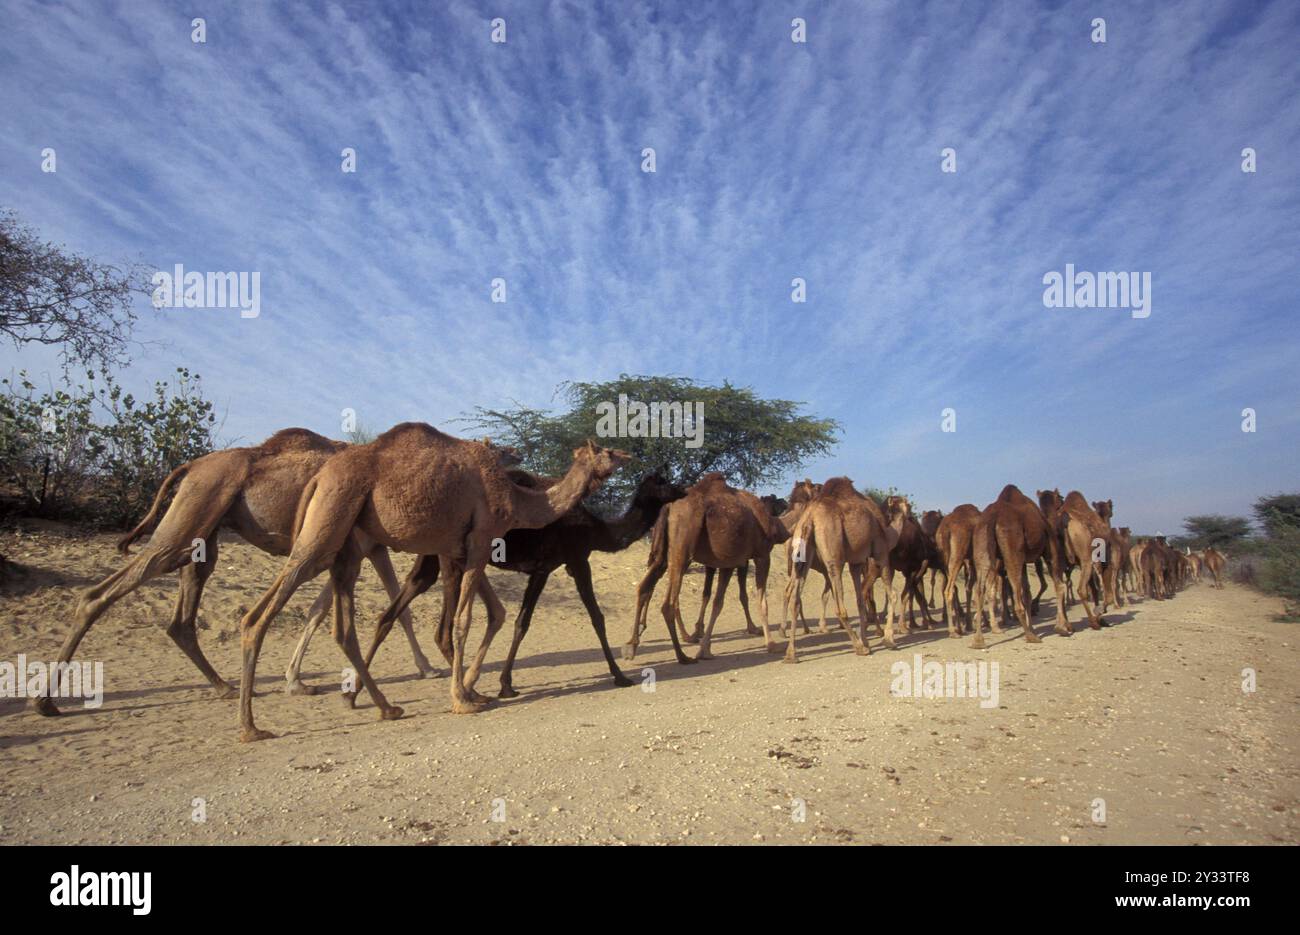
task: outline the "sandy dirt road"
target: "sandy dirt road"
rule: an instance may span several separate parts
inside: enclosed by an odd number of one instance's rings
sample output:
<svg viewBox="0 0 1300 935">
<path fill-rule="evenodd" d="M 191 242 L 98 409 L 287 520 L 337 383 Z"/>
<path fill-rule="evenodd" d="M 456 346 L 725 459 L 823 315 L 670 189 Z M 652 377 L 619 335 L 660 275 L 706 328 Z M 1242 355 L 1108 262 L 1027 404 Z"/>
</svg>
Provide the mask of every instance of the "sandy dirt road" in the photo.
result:
<svg viewBox="0 0 1300 935">
<path fill-rule="evenodd" d="M 1045 641 L 1033 647 L 1009 631 L 980 652 L 936 629 L 907 633 L 898 649 L 856 658 L 839 632 L 801 638 L 802 662 L 788 667 L 746 634 L 733 586 L 715 636 L 713 660 L 682 668 L 674 662 L 655 600 L 648 640 L 628 676 L 654 673 L 654 691 L 613 686 L 570 580 L 560 571 L 545 590 L 514 676 L 521 695 L 474 717 L 451 715 L 446 679 L 417 679 L 404 640 L 396 630 L 376 659 L 375 674 L 406 718 L 382 723 L 366 697 L 348 711 L 335 694 L 298 698 L 282 694 L 283 671 L 315 587 L 304 588 L 269 633 L 258 674 L 257 721 L 281 737 L 252 745 L 238 744 L 236 703 L 212 699 L 199 674 L 166 636 L 176 581 L 160 578 L 116 606 L 90 631 L 78 658 L 104 662 L 107 693 L 98 711 L 65 700 L 61 718 L 39 718 L 20 700 L 0 699 L 0 843 L 849 843 L 1294 844 L 1300 841 L 1300 629 L 1275 619 L 1281 603 L 1242 588 L 1193 585 L 1167 602 L 1144 601 L 1110 614 L 1107 630 L 1088 631 L 1073 607 L 1074 637 L 1052 635 L 1050 589 L 1036 624 Z M 44 526 L 0 533 L 0 551 L 24 568 L 0 585 L 0 660 L 55 657 L 80 589 L 118 567 L 111 539 Z M 231 538 L 205 596 L 199 639 L 218 670 L 233 680 L 238 671 L 238 619 L 274 576 L 278 562 Z M 997 706 L 969 698 L 895 697 L 892 665 L 920 660 L 998 662 Z M 626 640 L 646 550 L 641 543 L 621 555 L 593 555 L 595 584 L 617 646 Z M 478 688 L 494 695 L 524 578 L 492 572 L 509 614 Z M 306 659 L 312 681 L 337 684 L 344 658 L 323 631 Z M 384 601 L 368 565 L 357 592 L 363 643 Z M 440 597 L 429 595 L 414 606 L 425 650 L 439 662 L 431 633 Z M 686 583 L 688 618 L 698 605 L 703 576 L 693 574 Z M 1243 692 L 1243 668 L 1257 672 L 1257 691 Z"/>
</svg>

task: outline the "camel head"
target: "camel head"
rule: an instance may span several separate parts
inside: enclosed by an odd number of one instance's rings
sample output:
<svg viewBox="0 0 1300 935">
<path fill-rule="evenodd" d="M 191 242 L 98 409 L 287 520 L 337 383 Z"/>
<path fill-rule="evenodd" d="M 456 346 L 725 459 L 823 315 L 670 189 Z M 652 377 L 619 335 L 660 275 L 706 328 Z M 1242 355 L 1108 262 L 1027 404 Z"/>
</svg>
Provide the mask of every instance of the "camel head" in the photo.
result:
<svg viewBox="0 0 1300 935">
<path fill-rule="evenodd" d="M 652 472 L 641 479 L 633 495 L 633 504 L 638 507 L 657 511 L 662 506 L 687 496 L 685 488 L 671 482 L 658 472 Z"/>
<path fill-rule="evenodd" d="M 921 527 L 927 534 L 933 536 L 941 522 L 943 517 L 942 511 L 938 510 L 928 510 L 923 513 L 921 520 Z"/>
<path fill-rule="evenodd" d="M 1095 501 L 1091 504 L 1100 517 L 1108 524 L 1113 516 L 1113 501 L 1109 499 L 1104 501 Z"/>
<path fill-rule="evenodd" d="M 796 482 L 791 491 L 787 499 L 791 506 L 810 501 L 815 497 L 820 485 L 816 485 L 809 479 L 805 478 L 804 480 Z"/>
<path fill-rule="evenodd" d="M 775 517 L 778 517 L 786 512 L 789 508 L 789 503 L 785 500 L 774 495 L 768 494 L 760 498 L 766 506 L 770 514 Z"/>
<path fill-rule="evenodd" d="M 886 498 L 884 506 L 884 511 L 892 523 L 896 518 L 900 517 L 905 520 L 911 517 L 911 505 L 906 497 L 897 495 L 891 495 Z"/>
<path fill-rule="evenodd" d="M 1118 532 L 1122 539 L 1128 541 L 1131 537 L 1131 531 L 1130 527 L 1119 527 Z"/>
<path fill-rule="evenodd" d="M 1044 514 L 1050 516 L 1059 512 L 1064 507 L 1064 502 L 1058 487 L 1051 490 L 1041 490 L 1037 491 L 1038 503 Z"/>
<path fill-rule="evenodd" d="M 574 464 L 589 468 L 591 475 L 587 494 L 594 492 L 606 478 L 610 476 L 619 468 L 632 460 L 632 456 L 624 451 L 599 447 L 589 439 L 585 445 L 573 451 Z"/>
</svg>

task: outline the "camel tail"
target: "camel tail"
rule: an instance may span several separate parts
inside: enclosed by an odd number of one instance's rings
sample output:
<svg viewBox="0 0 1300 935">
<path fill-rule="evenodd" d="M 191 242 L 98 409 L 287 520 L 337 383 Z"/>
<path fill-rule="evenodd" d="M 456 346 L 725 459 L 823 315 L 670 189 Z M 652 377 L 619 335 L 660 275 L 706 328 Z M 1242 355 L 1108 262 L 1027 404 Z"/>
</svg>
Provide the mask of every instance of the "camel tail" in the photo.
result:
<svg viewBox="0 0 1300 935">
<path fill-rule="evenodd" d="M 129 546 L 155 526 L 163 510 L 163 505 L 170 494 L 173 486 L 185 476 L 191 467 L 192 462 L 186 462 L 175 469 L 165 478 L 158 490 L 150 509 L 138 525 L 116 543 L 117 551 L 124 555 L 129 555 Z"/>
<path fill-rule="evenodd" d="M 309 504 L 317 487 L 317 481 L 314 476 L 306 485 L 301 495 L 296 509 L 290 542 L 291 550 L 301 531 Z"/>
</svg>

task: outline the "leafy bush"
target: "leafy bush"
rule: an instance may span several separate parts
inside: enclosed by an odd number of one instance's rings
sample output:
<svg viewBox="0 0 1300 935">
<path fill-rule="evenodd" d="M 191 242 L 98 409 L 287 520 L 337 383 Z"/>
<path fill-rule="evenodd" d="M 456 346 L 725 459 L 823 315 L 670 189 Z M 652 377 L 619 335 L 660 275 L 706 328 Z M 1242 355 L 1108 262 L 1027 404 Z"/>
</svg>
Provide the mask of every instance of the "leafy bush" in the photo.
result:
<svg viewBox="0 0 1300 935">
<path fill-rule="evenodd" d="M 146 511 L 163 479 L 178 465 L 213 450 L 215 421 L 212 404 L 202 397 L 199 376 L 178 367 L 174 386 L 164 381 L 155 382 L 152 398 L 141 400 L 124 391 L 107 371 L 87 372 L 85 384 L 55 388 L 40 394 L 25 372 L 0 382 L 0 475 L 20 513 L 118 526 L 127 525 Z"/>
</svg>

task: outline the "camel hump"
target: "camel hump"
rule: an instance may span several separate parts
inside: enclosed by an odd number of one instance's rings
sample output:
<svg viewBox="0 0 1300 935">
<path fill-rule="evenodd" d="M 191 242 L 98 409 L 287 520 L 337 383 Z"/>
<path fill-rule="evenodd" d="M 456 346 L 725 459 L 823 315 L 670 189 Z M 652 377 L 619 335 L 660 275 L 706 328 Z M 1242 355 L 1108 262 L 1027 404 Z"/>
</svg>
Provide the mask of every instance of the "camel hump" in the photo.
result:
<svg viewBox="0 0 1300 935">
<path fill-rule="evenodd" d="M 1086 514 L 1093 512 L 1092 508 L 1088 503 L 1085 497 L 1077 490 L 1073 490 L 1068 493 L 1064 499 L 1064 505 L 1068 512 L 1075 513 Z"/>
<path fill-rule="evenodd" d="M 471 444 L 445 433 L 426 423 L 420 422 L 404 422 L 395 425 L 377 437 L 374 444 L 381 447 L 403 442 L 414 442 L 425 445 L 444 444 Z"/>
<path fill-rule="evenodd" d="M 297 427 L 282 429 L 270 436 L 257 447 L 259 454 L 272 456 L 281 453 L 297 451 L 334 451 L 342 447 L 342 443 L 336 442 L 308 429 Z"/>
<path fill-rule="evenodd" d="M 690 491 L 703 494 L 720 493 L 729 489 L 724 474 L 716 471 L 703 474 Z"/>
<path fill-rule="evenodd" d="M 1007 484 L 1000 493 L 995 502 L 1009 503 L 1016 502 L 1025 496 L 1016 485 L 1012 484 Z"/>
<path fill-rule="evenodd" d="M 855 488 L 852 479 L 842 476 L 829 479 L 822 485 L 821 497 L 827 499 L 838 499 L 847 498 L 860 499 L 861 495 Z"/>
</svg>

